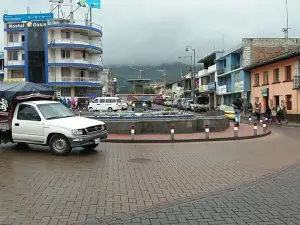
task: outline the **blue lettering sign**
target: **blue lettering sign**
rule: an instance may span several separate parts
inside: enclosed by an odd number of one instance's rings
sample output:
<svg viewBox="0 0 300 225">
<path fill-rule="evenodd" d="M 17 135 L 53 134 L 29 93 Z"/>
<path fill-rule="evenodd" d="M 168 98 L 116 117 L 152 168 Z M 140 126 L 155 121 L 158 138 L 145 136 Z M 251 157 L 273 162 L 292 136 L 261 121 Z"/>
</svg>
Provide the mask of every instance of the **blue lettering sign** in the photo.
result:
<svg viewBox="0 0 300 225">
<path fill-rule="evenodd" d="M 54 17 L 53 13 L 46 13 L 42 14 L 18 14 L 12 15 L 4 14 L 3 17 L 3 22 L 14 22 L 31 21 L 45 21 L 53 19 Z"/>
</svg>

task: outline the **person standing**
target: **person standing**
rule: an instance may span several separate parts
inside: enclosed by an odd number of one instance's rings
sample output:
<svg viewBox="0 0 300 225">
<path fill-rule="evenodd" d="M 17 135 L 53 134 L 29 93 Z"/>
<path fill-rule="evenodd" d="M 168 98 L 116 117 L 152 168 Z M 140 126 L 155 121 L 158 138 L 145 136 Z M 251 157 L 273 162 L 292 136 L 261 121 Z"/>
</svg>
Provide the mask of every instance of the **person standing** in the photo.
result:
<svg viewBox="0 0 300 225">
<path fill-rule="evenodd" d="M 256 103 L 255 104 L 255 115 L 257 119 L 257 121 L 259 121 L 261 116 L 261 104 L 262 103 L 258 102 Z"/>
<path fill-rule="evenodd" d="M 237 98 L 232 104 L 232 105 L 235 110 L 235 121 L 238 125 L 239 127 L 240 121 L 240 117 L 243 107 L 243 103 L 241 98 Z"/>
<path fill-rule="evenodd" d="M 85 101 L 85 109 L 87 110 L 88 109 L 89 101 L 87 98 Z"/>
<path fill-rule="evenodd" d="M 253 107 L 251 102 L 250 102 L 247 109 L 248 109 L 248 111 L 250 115 L 251 117 L 253 112 Z"/>
<path fill-rule="evenodd" d="M 76 102 L 74 98 L 72 100 L 72 108 L 75 109 L 76 107 Z"/>
<path fill-rule="evenodd" d="M 65 106 L 67 107 L 67 101 L 65 97 L 64 97 L 62 101 Z"/>
<path fill-rule="evenodd" d="M 269 106 L 267 106 L 265 114 L 265 116 L 268 120 L 269 121 L 271 117 L 271 110 Z"/>
</svg>

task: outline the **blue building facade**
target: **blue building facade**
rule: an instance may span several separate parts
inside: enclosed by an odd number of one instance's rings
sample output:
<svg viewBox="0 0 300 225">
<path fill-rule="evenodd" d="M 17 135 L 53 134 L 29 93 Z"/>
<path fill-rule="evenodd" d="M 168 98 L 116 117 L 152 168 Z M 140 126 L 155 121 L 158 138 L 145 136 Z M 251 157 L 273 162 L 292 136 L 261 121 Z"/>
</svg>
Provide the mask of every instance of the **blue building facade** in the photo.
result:
<svg viewBox="0 0 300 225">
<path fill-rule="evenodd" d="M 243 98 L 246 105 L 250 96 L 250 72 L 242 70 L 244 66 L 243 57 L 243 53 L 244 49 L 242 45 L 240 45 L 235 48 L 223 53 L 222 56 L 216 59 L 216 63 L 218 86 L 217 90 L 218 100 L 218 104 L 225 105 L 231 105 L 234 100 L 239 97 Z"/>
<path fill-rule="evenodd" d="M 70 97 L 92 98 L 101 95 L 102 92 L 100 80 L 101 72 L 103 68 L 101 60 L 101 56 L 103 51 L 101 42 L 102 32 L 101 26 L 86 21 L 80 24 L 69 19 L 54 19 L 52 14 L 38 14 L 38 20 L 35 19 L 23 21 L 24 16 L 27 18 L 35 18 L 34 14 L 12 15 L 4 15 L 3 18 L 5 25 L 4 29 L 5 33 L 4 37 L 5 63 L 5 81 L 28 81 L 38 83 L 42 83 L 55 88 L 61 96 Z M 17 19 L 22 17 L 22 21 Z"/>
</svg>

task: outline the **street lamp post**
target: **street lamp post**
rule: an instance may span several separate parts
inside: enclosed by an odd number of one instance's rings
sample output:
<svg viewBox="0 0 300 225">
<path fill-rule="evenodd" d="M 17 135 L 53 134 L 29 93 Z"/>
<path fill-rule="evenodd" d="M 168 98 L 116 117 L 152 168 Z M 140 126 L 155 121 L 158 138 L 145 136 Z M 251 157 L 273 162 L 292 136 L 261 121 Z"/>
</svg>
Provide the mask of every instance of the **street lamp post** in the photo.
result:
<svg viewBox="0 0 300 225">
<path fill-rule="evenodd" d="M 194 66 L 191 64 L 193 64 L 192 59 L 192 57 L 194 56 L 179 56 L 178 59 L 185 59 L 190 58 L 190 67 Z"/>
<path fill-rule="evenodd" d="M 192 81 L 192 86 L 191 84 L 192 88 L 191 93 L 193 99 L 195 96 L 194 97 L 195 93 L 195 81 L 196 65 L 196 58 L 195 58 L 196 56 L 195 49 L 190 46 L 186 46 L 186 52 L 190 51 L 189 50 L 189 49 L 193 51 L 194 55 L 193 53 L 193 66 Z"/>
<path fill-rule="evenodd" d="M 138 72 L 138 79 L 142 79 L 142 71 L 144 71 L 152 68 L 150 67 L 144 69 L 140 69 L 132 67 L 130 67 L 131 69 L 139 71 Z"/>
</svg>

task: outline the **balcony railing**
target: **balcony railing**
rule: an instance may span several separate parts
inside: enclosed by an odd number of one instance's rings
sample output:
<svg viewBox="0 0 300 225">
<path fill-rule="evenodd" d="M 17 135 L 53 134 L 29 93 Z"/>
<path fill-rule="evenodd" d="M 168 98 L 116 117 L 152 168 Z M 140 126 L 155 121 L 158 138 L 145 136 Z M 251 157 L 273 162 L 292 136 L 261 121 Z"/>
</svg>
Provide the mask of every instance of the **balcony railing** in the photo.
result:
<svg viewBox="0 0 300 225">
<path fill-rule="evenodd" d="M 238 63 L 236 64 L 232 64 L 231 66 L 231 70 L 234 70 L 240 68 L 240 64 Z"/>
<path fill-rule="evenodd" d="M 50 82 L 87 82 L 96 83 L 100 83 L 100 77 L 79 77 L 65 76 L 61 76 L 59 79 L 57 76 L 56 80 L 54 76 L 50 76 L 49 79 Z"/>
<path fill-rule="evenodd" d="M 76 44 L 89 45 L 98 47 L 102 48 L 102 42 L 93 40 L 88 40 L 77 38 L 64 39 L 62 38 L 53 39 L 49 38 L 48 40 L 48 44 Z"/>
<path fill-rule="evenodd" d="M 8 47 L 17 47 L 24 46 L 24 42 L 8 42 L 7 48 Z"/>
<path fill-rule="evenodd" d="M 102 62 L 93 60 L 77 59 L 69 58 L 71 59 L 60 59 L 62 58 L 54 60 L 53 58 L 48 58 L 48 62 L 51 63 L 74 63 L 87 64 L 91 64 L 95 65 L 102 66 Z"/>
<path fill-rule="evenodd" d="M 294 76 L 294 82 L 293 80 L 294 85 L 294 89 L 300 89 L 300 76 Z"/>
<path fill-rule="evenodd" d="M 218 69 L 217 71 L 217 75 L 220 75 L 225 73 L 225 69 L 223 67 L 222 69 Z"/>
<path fill-rule="evenodd" d="M 24 60 L 8 60 L 7 63 L 7 65 L 25 65 L 25 64 Z"/>
<path fill-rule="evenodd" d="M 72 24 L 76 25 L 89 26 L 94 28 L 99 29 L 102 31 L 102 26 L 98 24 L 94 23 L 90 23 L 90 21 L 86 20 L 73 20 L 73 21 L 72 23 L 70 19 L 53 19 L 48 21 L 48 25 L 57 24 Z"/>
</svg>

